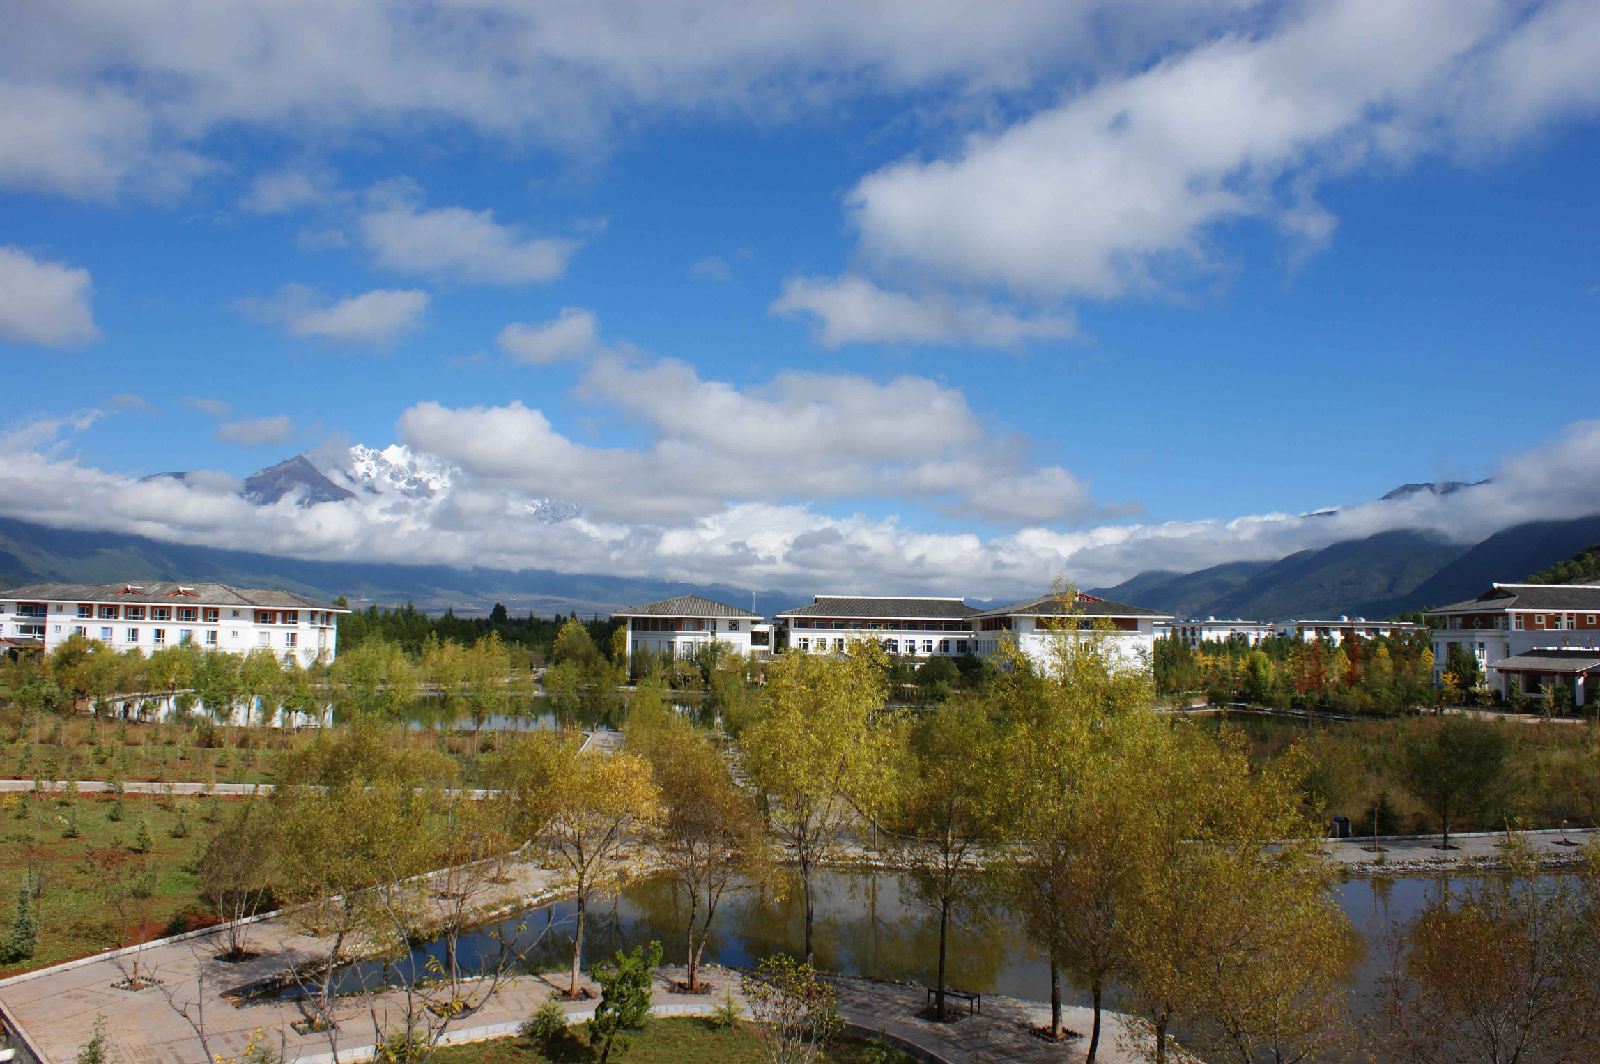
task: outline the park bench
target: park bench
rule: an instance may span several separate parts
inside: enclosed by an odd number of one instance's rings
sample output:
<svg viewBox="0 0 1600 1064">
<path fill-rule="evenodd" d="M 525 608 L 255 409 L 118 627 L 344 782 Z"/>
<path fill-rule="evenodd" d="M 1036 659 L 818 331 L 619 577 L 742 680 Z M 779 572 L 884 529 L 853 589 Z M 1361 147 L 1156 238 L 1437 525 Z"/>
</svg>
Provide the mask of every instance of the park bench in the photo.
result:
<svg viewBox="0 0 1600 1064">
<path fill-rule="evenodd" d="M 968 1015 L 981 1014 L 981 993 L 977 992 L 957 989 L 948 986 L 943 990 L 947 999 L 954 998 L 966 1002 L 968 1010 Z M 933 1006 L 937 992 L 936 988 L 926 986 L 926 1004 L 929 1009 Z"/>
</svg>

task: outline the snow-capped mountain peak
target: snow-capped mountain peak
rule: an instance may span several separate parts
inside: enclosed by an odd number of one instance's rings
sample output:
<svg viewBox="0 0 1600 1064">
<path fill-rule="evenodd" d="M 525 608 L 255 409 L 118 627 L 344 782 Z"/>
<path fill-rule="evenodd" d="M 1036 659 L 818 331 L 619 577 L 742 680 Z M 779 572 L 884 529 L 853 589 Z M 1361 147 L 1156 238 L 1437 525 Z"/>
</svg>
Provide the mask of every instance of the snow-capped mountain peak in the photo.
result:
<svg viewBox="0 0 1600 1064">
<path fill-rule="evenodd" d="M 345 471 L 352 484 L 369 491 L 383 493 L 394 492 L 413 498 L 431 498 L 448 492 L 455 471 L 449 465 L 430 455 L 414 453 L 406 445 L 392 444 L 380 450 L 358 444 L 349 448 L 349 463 Z"/>
</svg>

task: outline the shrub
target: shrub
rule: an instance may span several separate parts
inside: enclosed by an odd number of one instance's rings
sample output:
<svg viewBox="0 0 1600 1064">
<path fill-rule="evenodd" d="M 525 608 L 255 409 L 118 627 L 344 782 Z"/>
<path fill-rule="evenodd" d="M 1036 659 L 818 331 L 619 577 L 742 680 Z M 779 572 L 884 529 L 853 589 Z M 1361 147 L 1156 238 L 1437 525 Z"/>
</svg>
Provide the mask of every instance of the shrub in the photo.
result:
<svg viewBox="0 0 1600 1064">
<path fill-rule="evenodd" d="M 522 1024 L 519 1030 L 521 1036 L 540 1046 L 548 1046 L 565 1036 L 567 1029 L 565 1013 L 558 999 L 553 995 L 544 1001 L 538 1009 L 534 1010 Z"/>
</svg>

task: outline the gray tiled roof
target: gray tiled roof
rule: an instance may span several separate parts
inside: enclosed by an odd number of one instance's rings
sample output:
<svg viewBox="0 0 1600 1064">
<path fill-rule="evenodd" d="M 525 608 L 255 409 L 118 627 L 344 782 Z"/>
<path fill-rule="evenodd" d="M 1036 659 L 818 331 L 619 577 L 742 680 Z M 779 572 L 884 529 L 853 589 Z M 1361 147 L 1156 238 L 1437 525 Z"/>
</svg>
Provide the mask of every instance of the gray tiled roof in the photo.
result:
<svg viewBox="0 0 1600 1064">
<path fill-rule="evenodd" d="M 845 596 L 815 596 L 813 604 L 784 611 L 774 615 L 779 618 L 796 617 L 813 617 L 966 620 L 980 612 L 957 598 L 884 598 Z"/>
<path fill-rule="evenodd" d="M 127 583 L 97 584 L 46 583 L 0 590 L 0 601 L 52 601 L 92 603 L 152 603 L 304 610 L 338 610 L 331 604 L 281 589 L 242 589 L 216 583 L 185 584 L 155 581 L 132 581 Z"/>
<path fill-rule="evenodd" d="M 1560 611 L 1600 611 L 1600 584 L 1568 585 L 1532 585 L 1514 584 L 1497 586 L 1474 599 L 1443 606 L 1427 611 L 1428 614 L 1471 613 L 1497 611 L 1506 609 Z"/>
<path fill-rule="evenodd" d="M 1548 648 L 1530 650 L 1526 652 L 1490 663 L 1491 668 L 1504 671 L 1524 670 L 1557 673 L 1580 673 L 1600 668 L 1600 651 L 1592 648 Z"/>
<path fill-rule="evenodd" d="M 1027 616 L 1053 616 L 1069 614 L 1088 617 L 1145 617 L 1171 620 L 1172 615 L 1158 611 L 1079 594 L 1074 605 L 1069 607 L 1061 596 L 1051 593 L 1026 601 L 984 611 L 977 616 L 985 618 L 1020 615 Z"/>
<path fill-rule="evenodd" d="M 736 607 L 727 605 L 695 595 L 685 595 L 669 599 L 614 611 L 613 616 L 721 617 L 761 619 L 761 615 Z"/>
</svg>

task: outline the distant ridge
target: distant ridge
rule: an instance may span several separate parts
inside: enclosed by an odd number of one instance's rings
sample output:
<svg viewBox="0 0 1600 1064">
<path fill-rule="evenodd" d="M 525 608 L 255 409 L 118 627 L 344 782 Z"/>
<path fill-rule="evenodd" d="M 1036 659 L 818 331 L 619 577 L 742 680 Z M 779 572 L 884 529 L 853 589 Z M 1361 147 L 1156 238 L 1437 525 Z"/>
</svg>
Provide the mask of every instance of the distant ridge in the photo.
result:
<svg viewBox="0 0 1600 1064">
<path fill-rule="evenodd" d="M 127 534 L 55 529 L 0 516 L 0 588 L 38 582 L 112 582 L 132 579 L 208 581 L 248 587 L 276 587 L 327 600 L 344 593 L 358 609 L 370 604 L 396 605 L 411 601 L 428 612 L 487 613 L 497 601 L 514 612 L 604 614 L 626 606 L 693 593 L 736 606 L 748 606 L 752 589 L 592 574 L 568 574 L 543 570 L 510 571 L 480 568 L 297 560 L 254 553 L 161 542 Z M 759 589 L 757 612 L 771 613 L 799 597 L 793 590 Z"/>
<path fill-rule="evenodd" d="M 1144 572 L 1114 587 L 1094 590 L 1093 594 L 1172 612 L 1181 617 L 1220 617 L 1272 620 L 1348 615 L 1381 618 L 1474 597 L 1494 582 L 1519 582 L 1537 571 L 1565 561 L 1600 538 L 1599 514 L 1570 520 L 1529 522 L 1505 529 L 1476 544 L 1453 544 L 1434 533 L 1401 529 L 1292 554 L 1276 562 L 1231 563 L 1190 573 Z"/>
</svg>

